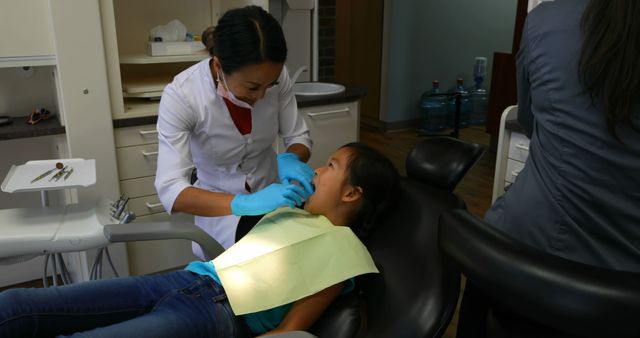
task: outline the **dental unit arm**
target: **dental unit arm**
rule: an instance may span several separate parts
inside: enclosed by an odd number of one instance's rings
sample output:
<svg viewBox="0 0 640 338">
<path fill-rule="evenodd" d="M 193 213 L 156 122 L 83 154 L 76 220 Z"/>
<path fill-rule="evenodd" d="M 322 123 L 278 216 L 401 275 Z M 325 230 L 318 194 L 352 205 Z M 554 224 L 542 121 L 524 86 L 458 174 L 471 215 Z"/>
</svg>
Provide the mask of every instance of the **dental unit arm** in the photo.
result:
<svg viewBox="0 0 640 338">
<path fill-rule="evenodd" d="M 102 233 L 103 224 L 118 223 L 117 219 L 112 217 L 109 212 L 110 206 L 110 201 L 102 199 L 93 204 L 74 204 L 58 207 L 32 208 L 0 209 L 0 263 L 13 257 L 57 253 L 81 251 L 108 245 L 109 242 Z"/>
<path fill-rule="evenodd" d="M 138 223 L 130 225 L 124 224 L 109 224 L 104 226 L 104 237 L 111 243 L 123 242 L 156 240 L 173 239 L 183 239 L 193 241 L 199 244 L 203 249 L 207 260 L 213 259 L 225 250 L 215 239 L 214 239 L 192 223 L 184 222 L 173 222 L 166 221 L 162 222 L 158 222 Z"/>
</svg>

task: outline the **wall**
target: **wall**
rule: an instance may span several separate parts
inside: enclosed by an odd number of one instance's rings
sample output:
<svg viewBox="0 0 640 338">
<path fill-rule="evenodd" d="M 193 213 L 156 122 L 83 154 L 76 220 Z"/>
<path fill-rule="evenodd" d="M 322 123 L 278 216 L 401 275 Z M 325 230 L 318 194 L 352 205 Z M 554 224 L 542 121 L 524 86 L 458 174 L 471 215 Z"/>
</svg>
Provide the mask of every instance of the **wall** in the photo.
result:
<svg viewBox="0 0 640 338">
<path fill-rule="evenodd" d="M 285 38 L 287 42 L 288 52 L 286 64 L 291 77 L 301 67 L 306 66 L 307 70 L 301 73 L 296 82 L 302 82 L 311 81 L 314 70 L 312 54 L 312 15 L 315 4 L 315 0 L 269 0 L 269 11 L 281 24 Z"/>
<path fill-rule="evenodd" d="M 418 115 L 417 105 L 420 95 L 431 87 L 431 81 L 435 79 L 440 80 L 442 89 L 447 90 L 454 85 L 457 77 L 463 77 L 466 84 L 471 84 L 474 56 L 486 56 L 488 60 L 487 74 L 491 74 L 492 55 L 494 51 L 510 51 L 512 46 L 513 32 L 517 1 L 488 0 L 482 1 L 460 0 L 404 0 L 402 1 L 385 1 L 385 18 L 386 30 L 383 45 L 383 66 L 381 102 L 381 120 L 388 123 L 394 123 L 417 119 Z M 491 87 L 488 80 L 485 88 Z"/>
<path fill-rule="evenodd" d="M 335 31 L 336 19 L 335 0 L 319 0 L 319 14 L 318 49 L 319 59 L 318 80 L 328 82 L 335 81 Z"/>
<path fill-rule="evenodd" d="M 56 94 L 54 81 L 52 73 L 52 67 L 48 66 L 42 67 L 23 67 L 0 68 L 0 110 L 0 115 L 6 115 L 14 117 L 22 116 L 27 117 L 35 107 L 42 107 L 46 108 L 55 114 L 58 110 L 55 98 Z"/>
<path fill-rule="evenodd" d="M 319 21 L 318 34 L 318 52 L 319 56 L 318 73 L 318 81 L 335 81 L 335 72 L 334 68 L 335 64 L 335 19 L 336 15 L 335 8 L 335 0 L 318 0 L 318 17 Z M 269 11 L 282 25 L 284 13 L 288 9 L 288 5 L 281 0 L 269 0 Z M 297 47 L 287 40 L 289 49 Z M 296 67 L 290 68 L 290 72 L 294 72 Z M 308 73 L 302 76 L 309 76 Z"/>
</svg>

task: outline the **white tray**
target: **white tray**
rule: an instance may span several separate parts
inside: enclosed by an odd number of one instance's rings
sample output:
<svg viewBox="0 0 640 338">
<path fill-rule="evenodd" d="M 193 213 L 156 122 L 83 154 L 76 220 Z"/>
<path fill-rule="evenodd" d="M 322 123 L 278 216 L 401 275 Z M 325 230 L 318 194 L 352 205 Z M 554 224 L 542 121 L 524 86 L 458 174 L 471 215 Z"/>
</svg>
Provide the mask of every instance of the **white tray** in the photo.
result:
<svg viewBox="0 0 640 338">
<path fill-rule="evenodd" d="M 91 159 L 87 160 L 83 159 L 54 159 L 52 160 L 41 160 L 29 161 L 22 165 L 12 166 L 6 176 L 1 186 L 2 191 L 9 193 L 20 192 L 26 192 L 48 190 L 56 190 L 79 187 L 86 187 L 96 184 L 96 177 L 95 160 Z M 57 162 L 60 162 L 74 170 L 67 180 L 64 180 L 64 176 L 58 180 L 48 181 L 58 170 L 35 182 L 31 183 L 32 180 L 47 171 L 54 168 Z"/>
</svg>

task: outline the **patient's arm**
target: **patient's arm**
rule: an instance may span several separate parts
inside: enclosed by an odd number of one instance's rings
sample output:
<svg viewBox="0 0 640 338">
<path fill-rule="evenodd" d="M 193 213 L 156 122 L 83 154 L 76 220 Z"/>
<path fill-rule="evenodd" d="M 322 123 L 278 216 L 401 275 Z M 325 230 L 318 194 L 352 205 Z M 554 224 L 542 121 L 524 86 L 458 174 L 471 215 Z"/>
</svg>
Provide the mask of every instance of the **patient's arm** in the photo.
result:
<svg viewBox="0 0 640 338">
<path fill-rule="evenodd" d="M 340 282 L 317 293 L 301 299 L 295 302 L 292 307 L 278 327 L 271 331 L 265 333 L 261 336 L 267 336 L 272 334 L 290 331 L 303 331 L 309 328 L 320 316 L 329 305 L 340 293 L 344 286 L 344 282 Z"/>
</svg>

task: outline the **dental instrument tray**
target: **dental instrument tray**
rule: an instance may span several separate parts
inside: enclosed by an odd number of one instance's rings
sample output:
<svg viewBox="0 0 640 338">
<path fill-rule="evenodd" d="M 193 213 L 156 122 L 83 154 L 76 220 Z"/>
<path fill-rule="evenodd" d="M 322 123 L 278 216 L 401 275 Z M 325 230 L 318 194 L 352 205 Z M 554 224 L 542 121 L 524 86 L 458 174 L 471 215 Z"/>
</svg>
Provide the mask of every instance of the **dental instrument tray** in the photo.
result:
<svg viewBox="0 0 640 338">
<path fill-rule="evenodd" d="M 37 160 L 29 161 L 21 165 L 13 165 L 10 169 L 2 183 L 1 190 L 8 193 L 50 190 L 55 190 L 79 187 L 87 187 L 96 184 L 96 176 L 95 159 L 55 159 L 51 160 Z"/>
</svg>

